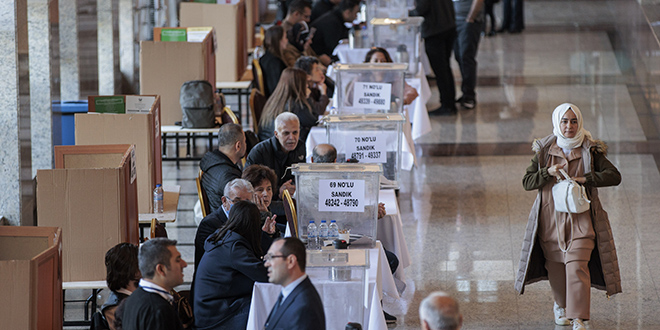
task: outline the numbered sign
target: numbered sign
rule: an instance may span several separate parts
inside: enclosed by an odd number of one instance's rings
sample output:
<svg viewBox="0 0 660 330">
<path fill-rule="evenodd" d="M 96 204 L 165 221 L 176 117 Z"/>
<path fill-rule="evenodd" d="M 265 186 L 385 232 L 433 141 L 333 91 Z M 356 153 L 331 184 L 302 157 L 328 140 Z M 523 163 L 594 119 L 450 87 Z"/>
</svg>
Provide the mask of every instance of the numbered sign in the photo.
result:
<svg viewBox="0 0 660 330">
<path fill-rule="evenodd" d="M 350 132 L 346 137 L 346 158 L 355 159 L 362 163 L 386 163 L 387 159 L 386 154 L 387 151 L 386 134 L 381 132 L 364 132 Z"/>
<path fill-rule="evenodd" d="M 355 82 L 354 91 L 353 106 L 358 108 L 377 109 L 384 109 L 389 110 L 391 101 L 391 92 L 392 86 L 388 83 Z"/>
<path fill-rule="evenodd" d="M 364 212 L 365 198 L 365 180 L 319 180 L 319 205 L 318 210 L 321 212 Z"/>
</svg>

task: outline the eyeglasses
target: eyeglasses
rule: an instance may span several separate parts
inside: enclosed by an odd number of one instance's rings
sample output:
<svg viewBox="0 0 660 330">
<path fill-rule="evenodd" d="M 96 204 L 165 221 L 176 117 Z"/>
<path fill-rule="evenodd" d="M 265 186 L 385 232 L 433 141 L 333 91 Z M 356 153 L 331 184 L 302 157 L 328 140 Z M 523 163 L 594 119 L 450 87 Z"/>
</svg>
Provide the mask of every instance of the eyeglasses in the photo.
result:
<svg viewBox="0 0 660 330">
<path fill-rule="evenodd" d="M 263 261 L 266 262 L 268 262 L 272 260 L 274 258 L 285 258 L 289 256 L 285 255 L 273 255 L 267 254 L 263 257 Z"/>
<path fill-rule="evenodd" d="M 231 199 L 231 198 L 227 196 L 223 196 L 232 204 L 234 204 L 240 201 L 242 200 L 240 199 Z"/>
</svg>

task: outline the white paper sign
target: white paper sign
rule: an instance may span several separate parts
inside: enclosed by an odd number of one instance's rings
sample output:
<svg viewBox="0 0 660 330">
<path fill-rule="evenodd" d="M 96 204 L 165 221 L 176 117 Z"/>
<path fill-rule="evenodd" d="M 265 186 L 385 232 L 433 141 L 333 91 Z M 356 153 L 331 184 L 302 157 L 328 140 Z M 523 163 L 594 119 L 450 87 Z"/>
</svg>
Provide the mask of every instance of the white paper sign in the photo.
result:
<svg viewBox="0 0 660 330">
<path fill-rule="evenodd" d="M 126 95 L 126 113 L 149 113 L 150 110 L 155 100 L 155 96 L 146 96 Z"/>
<path fill-rule="evenodd" d="M 318 210 L 321 212 L 364 212 L 365 196 L 365 180 L 340 180 L 319 180 L 319 205 Z"/>
<path fill-rule="evenodd" d="M 356 132 L 353 134 L 348 134 L 346 138 L 346 157 L 348 158 L 357 160 L 361 163 L 386 163 L 387 159 L 386 155 L 387 151 L 386 136 L 380 132 Z"/>
<path fill-rule="evenodd" d="M 357 108 L 380 109 L 389 110 L 391 101 L 391 84 L 387 83 L 357 82 L 354 85 L 354 89 L 353 106 Z"/>
</svg>

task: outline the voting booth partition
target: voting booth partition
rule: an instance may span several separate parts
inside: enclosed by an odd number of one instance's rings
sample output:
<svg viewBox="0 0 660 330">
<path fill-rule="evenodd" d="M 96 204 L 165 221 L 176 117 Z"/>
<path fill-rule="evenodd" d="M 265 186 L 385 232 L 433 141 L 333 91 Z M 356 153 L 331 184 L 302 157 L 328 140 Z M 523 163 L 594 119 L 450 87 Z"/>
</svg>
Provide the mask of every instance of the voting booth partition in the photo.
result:
<svg viewBox="0 0 660 330">
<path fill-rule="evenodd" d="M 62 267 L 61 251 L 62 247 L 62 229 L 53 227 L 25 227 L 0 226 L 0 284 L 0 318 L 3 329 L 62 329 L 62 315 L 63 299 L 61 271 Z"/>
<path fill-rule="evenodd" d="M 369 249 L 345 249 L 343 250 L 325 250 L 307 251 L 307 261 L 306 272 L 323 301 L 326 323 L 326 329 L 343 329 L 348 322 L 363 323 L 365 311 L 369 307 L 368 290 Z"/>
<path fill-rule="evenodd" d="M 157 184 L 162 184 L 162 164 L 160 112 L 160 95 L 114 95 L 112 96 L 89 96 L 89 114 L 75 114 L 76 130 L 76 145 L 129 144 L 135 145 L 135 159 L 137 174 L 138 204 L 139 213 L 152 213 L 153 205 L 153 191 Z"/>
<path fill-rule="evenodd" d="M 379 164 L 313 163 L 300 163 L 292 165 L 292 172 L 295 176 L 296 188 L 296 207 L 298 223 L 298 235 L 301 240 L 306 241 L 308 236 L 307 227 L 310 221 L 314 220 L 318 227 L 323 219 L 329 224 L 332 220 L 336 220 L 340 234 L 350 238 L 351 243 L 358 245 L 362 244 L 373 247 L 376 241 L 377 233 L 377 221 L 379 185 L 379 180 L 383 167 Z"/>
<path fill-rule="evenodd" d="M 383 176 L 388 180 L 381 180 L 381 188 L 398 188 L 401 168 L 402 142 L 402 131 L 405 119 L 400 113 L 391 113 L 389 114 L 349 115 L 329 115 L 324 118 L 327 134 L 328 143 L 332 144 L 337 150 L 337 162 L 345 162 L 349 159 L 364 164 L 382 164 Z"/>
<path fill-rule="evenodd" d="M 338 106 L 336 110 L 338 114 L 360 114 L 383 113 L 399 113 L 403 112 L 404 79 L 408 64 L 388 63 L 360 63 L 358 64 L 334 64 L 333 71 L 336 75 L 336 79 Z"/>
<path fill-rule="evenodd" d="M 81 146 L 55 146 L 55 169 L 37 171 L 37 221 L 39 226 L 60 227 L 65 238 L 62 243 L 62 282 L 80 281 L 104 281 L 106 277 L 104 258 L 106 251 L 118 243 L 127 242 L 138 245 L 138 219 L 136 170 L 134 145 L 97 145 Z"/>
</svg>

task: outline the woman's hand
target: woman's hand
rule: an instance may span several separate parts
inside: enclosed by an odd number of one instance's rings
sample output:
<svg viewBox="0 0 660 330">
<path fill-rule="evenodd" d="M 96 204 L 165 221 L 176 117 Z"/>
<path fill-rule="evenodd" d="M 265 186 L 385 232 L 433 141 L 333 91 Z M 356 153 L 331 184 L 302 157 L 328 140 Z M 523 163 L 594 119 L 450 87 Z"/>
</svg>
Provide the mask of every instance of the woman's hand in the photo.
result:
<svg viewBox="0 0 660 330">
<path fill-rule="evenodd" d="M 273 215 L 272 217 L 267 217 L 261 230 L 271 235 L 273 235 L 275 233 L 276 229 L 275 225 L 276 223 L 276 219 L 277 215 Z"/>
<path fill-rule="evenodd" d="M 559 164 L 555 165 L 548 167 L 548 174 L 555 177 L 562 178 L 562 177 L 559 172 L 559 169 L 563 169 L 565 166 L 565 164 Z"/>
<path fill-rule="evenodd" d="M 253 199 L 254 204 L 256 204 L 260 212 L 267 212 L 268 210 L 267 206 L 266 206 L 263 198 L 264 197 L 259 194 L 255 193 L 254 192 Z"/>
<path fill-rule="evenodd" d="M 573 177 L 575 178 L 571 178 L 575 181 L 580 184 L 582 184 L 586 183 L 586 177 Z"/>
</svg>

